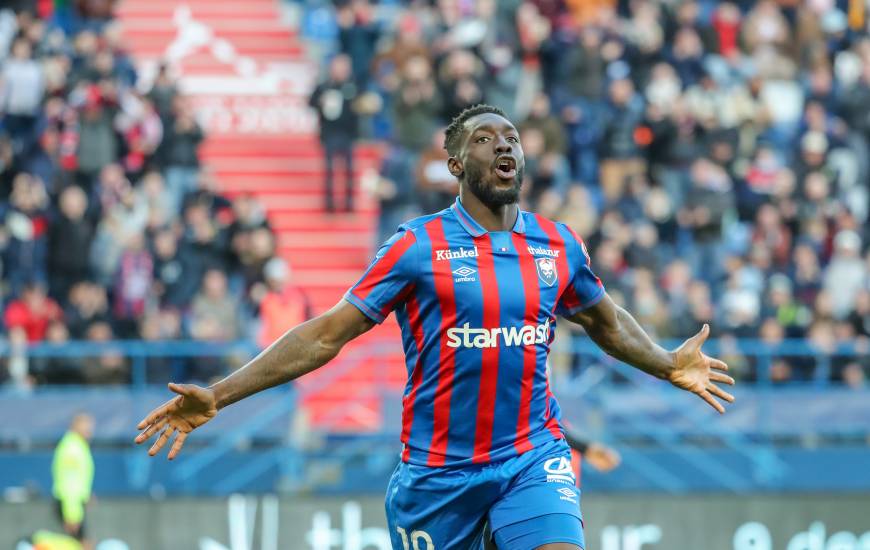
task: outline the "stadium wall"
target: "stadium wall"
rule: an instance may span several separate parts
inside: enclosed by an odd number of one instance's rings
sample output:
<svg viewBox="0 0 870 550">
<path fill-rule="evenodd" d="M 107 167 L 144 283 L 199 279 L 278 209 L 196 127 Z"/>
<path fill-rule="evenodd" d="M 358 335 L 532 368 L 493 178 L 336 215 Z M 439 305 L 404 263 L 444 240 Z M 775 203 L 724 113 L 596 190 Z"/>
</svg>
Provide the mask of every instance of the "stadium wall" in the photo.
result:
<svg viewBox="0 0 870 550">
<path fill-rule="evenodd" d="M 747 497 L 715 496 L 669 497 L 638 494 L 619 496 L 590 496 L 583 503 L 588 547 L 600 550 L 870 550 L 870 496 L 759 496 Z M 230 496 L 224 499 L 173 499 L 148 501 L 143 499 L 101 499 L 90 511 L 89 522 L 96 540 L 116 539 L 124 544 L 112 544 L 113 549 L 184 550 L 390 550 L 381 498 L 369 497 L 361 499 L 304 497 L 296 498 Z M 0 504 L 0 548 L 11 548 L 19 535 L 54 524 L 50 502 L 29 502 L 20 504 Z"/>
</svg>

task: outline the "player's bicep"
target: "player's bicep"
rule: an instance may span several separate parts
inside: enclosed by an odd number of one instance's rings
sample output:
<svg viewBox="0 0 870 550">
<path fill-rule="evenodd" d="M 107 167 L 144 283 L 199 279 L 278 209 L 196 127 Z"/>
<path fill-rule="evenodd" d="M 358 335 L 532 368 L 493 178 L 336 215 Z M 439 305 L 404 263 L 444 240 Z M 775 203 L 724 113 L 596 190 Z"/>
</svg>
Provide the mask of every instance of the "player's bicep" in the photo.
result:
<svg viewBox="0 0 870 550">
<path fill-rule="evenodd" d="M 325 318 L 325 327 L 326 337 L 330 337 L 335 339 L 335 343 L 340 347 L 350 341 L 366 332 L 375 326 L 375 322 L 365 315 L 356 307 L 343 298 L 340 302 L 324 314 Z"/>
<path fill-rule="evenodd" d="M 577 311 L 572 314 L 566 316 L 567 319 L 582 326 L 589 334 L 592 334 L 617 330 L 619 326 L 618 311 L 618 307 L 605 291 L 602 296 L 595 304 Z"/>
</svg>

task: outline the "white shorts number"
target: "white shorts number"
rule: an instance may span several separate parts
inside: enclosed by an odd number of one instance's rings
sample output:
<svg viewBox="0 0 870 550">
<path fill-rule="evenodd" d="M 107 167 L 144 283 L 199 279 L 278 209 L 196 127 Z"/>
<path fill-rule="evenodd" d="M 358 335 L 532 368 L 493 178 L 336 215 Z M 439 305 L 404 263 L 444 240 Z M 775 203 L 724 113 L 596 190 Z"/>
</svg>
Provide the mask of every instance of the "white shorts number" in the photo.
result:
<svg viewBox="0 0 870 550">
<path fill-rule="evenodd" d="M 401 537 L 404 550 L 431 550 L 435 550 L 434 544 L 429 534 L 421 530 L 415 530 L 410 533 L 410 537 L 407 533 L 406 530 L 398 526 L 395 528 Z M 425 543 L 424 547 L 419 546 L 421 540 Z M 409 544 L 409 538 L 410 540 L 410 547 Z"/>
</svg>

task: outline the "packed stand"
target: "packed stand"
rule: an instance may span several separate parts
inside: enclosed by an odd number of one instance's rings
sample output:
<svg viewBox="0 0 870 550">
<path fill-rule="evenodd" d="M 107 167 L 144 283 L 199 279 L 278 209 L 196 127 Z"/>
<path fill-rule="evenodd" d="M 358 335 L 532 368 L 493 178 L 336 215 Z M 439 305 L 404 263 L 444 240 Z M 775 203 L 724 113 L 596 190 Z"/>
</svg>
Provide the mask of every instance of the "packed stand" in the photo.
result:
<svg viewBox="0 0 870 550">
<path fill-rule="evenodd" d="M 337 54 L 330 63 L 353 68 L 341 72 L 346 107 L 353 110 L 362 137 L 387 143 L 381 173 L 364 175 L 361 182 L 381 203 L 380 239 L 386 239 L 403 219 L 449 206 L 457 187 L 446 168 L 441 129 L 463 108 L 483 101 L 501 107 L 519 127 L 526 158 L 523 206 L 568 223 L 586 240 L 594 268 L 617 301 L 628 307 L 655 338 L 685 338 L 710 322 L 739 378 L 782 381 L 838 380 L 859 388 L 865 383 L 870 325 L 868 198 L 870 119 L 870 21 L 863 2 L 781 2 L 508 0 L 371 3 L 357 0 L 309 8 L 302 32 Z M 735 338 L 758 338 L 773 346 L 788 338 L 804 339 L 832 359 L 774 357 L 769 366 L 740 355 Z"/>
<path fill-rule="evenodd" d="M 111 19 L 111 2 L 79 2 L 30 5 L 0 9 L 0 110 L 0 268 L 3 311 L 0 332 L 9 352 L 0 359 L 0 379 L 25 388 L 37 383 L 124 383 L 131 380 L 131 357 L 113 346 L 93 357 L 75 358 L 66 353 L 27 358 L 26 345 L 38 343 L 64 344 L 71 341 L 106 342 L 119 340 L 232 342 L 274 332 L 274 323 L 286 321 L 273 305 L 290 295 L 305 304 L 292 284 L 287 266 L 275 256 L 275 240 L 260 204 L 248 195 L 229 200 L 218 192 L 213 174 L 199 163 L 197 148 L 204 137 L 188 100 L 179 94 L 170 72 L 164 66 L 144 89 L 124 48 L 120 25 Z M 228 365 L 223 358 L 191 359 L 148 358 L 147 381 L 186 380 L 208 381 L 223 374 Z M 297 313 L 301 321 L 308 314 L 304 307 Z M 259 317 L 261 303 L 270 313 Z"/>
</svg>

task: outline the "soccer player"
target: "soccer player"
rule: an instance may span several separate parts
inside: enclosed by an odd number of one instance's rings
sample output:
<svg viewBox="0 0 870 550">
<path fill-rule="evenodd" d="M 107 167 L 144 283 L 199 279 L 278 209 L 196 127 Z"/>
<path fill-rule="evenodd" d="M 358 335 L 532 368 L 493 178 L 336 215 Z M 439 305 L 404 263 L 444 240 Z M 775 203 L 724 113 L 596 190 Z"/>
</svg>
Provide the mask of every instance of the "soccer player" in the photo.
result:
<svg viewBox="0 0 870 550">
<path fill-rule="evenodd" d="M 697 395 L 721 413 L 733 397 L 716 384 L 734 384 L 724 363 L 703 354 L 700 348 L 710 332 L 707 325 L 672 352 L 657 346 L 627 311 L 615 305 L 593 272 L 583 241 L 568 227 L 517 208 L 525 160 L 516 128 L 498 108 L 480 104 L 465 110 L 450 123 L 445 136 L 449 171 L 460 181 L 457 202 L 443 211 L 407 222 L 381 248 L 365 274 L 331 310 L 288 331 L 247 365 L 211 387 L 169 384 L 177 395 L 142 419 L 137 444 L 161 433 L 148 452 L 153 456 L 177 433 L 167 457 L 176 458 L 191 431 L 209 421 L 219 410 L 258 391 L 293 380 L 327 363 L 349 342 L 395 311 L 402 333 L 408 376 L 403 398 L 401 459 L 391 479 L 386 496 L 387 519 L 394 549 L 439 550 L 481 548 L 484 525 L 489 521 L 497 548 L 513 550 L 573 550 L 584 547 L 579 499 L 569 451 L 560 424 L 559 405 L 552 396 L 546 374 L 546 359 L 558 315 L 581 325 L 603 350 L 620 360 Z"/>
</svg>

